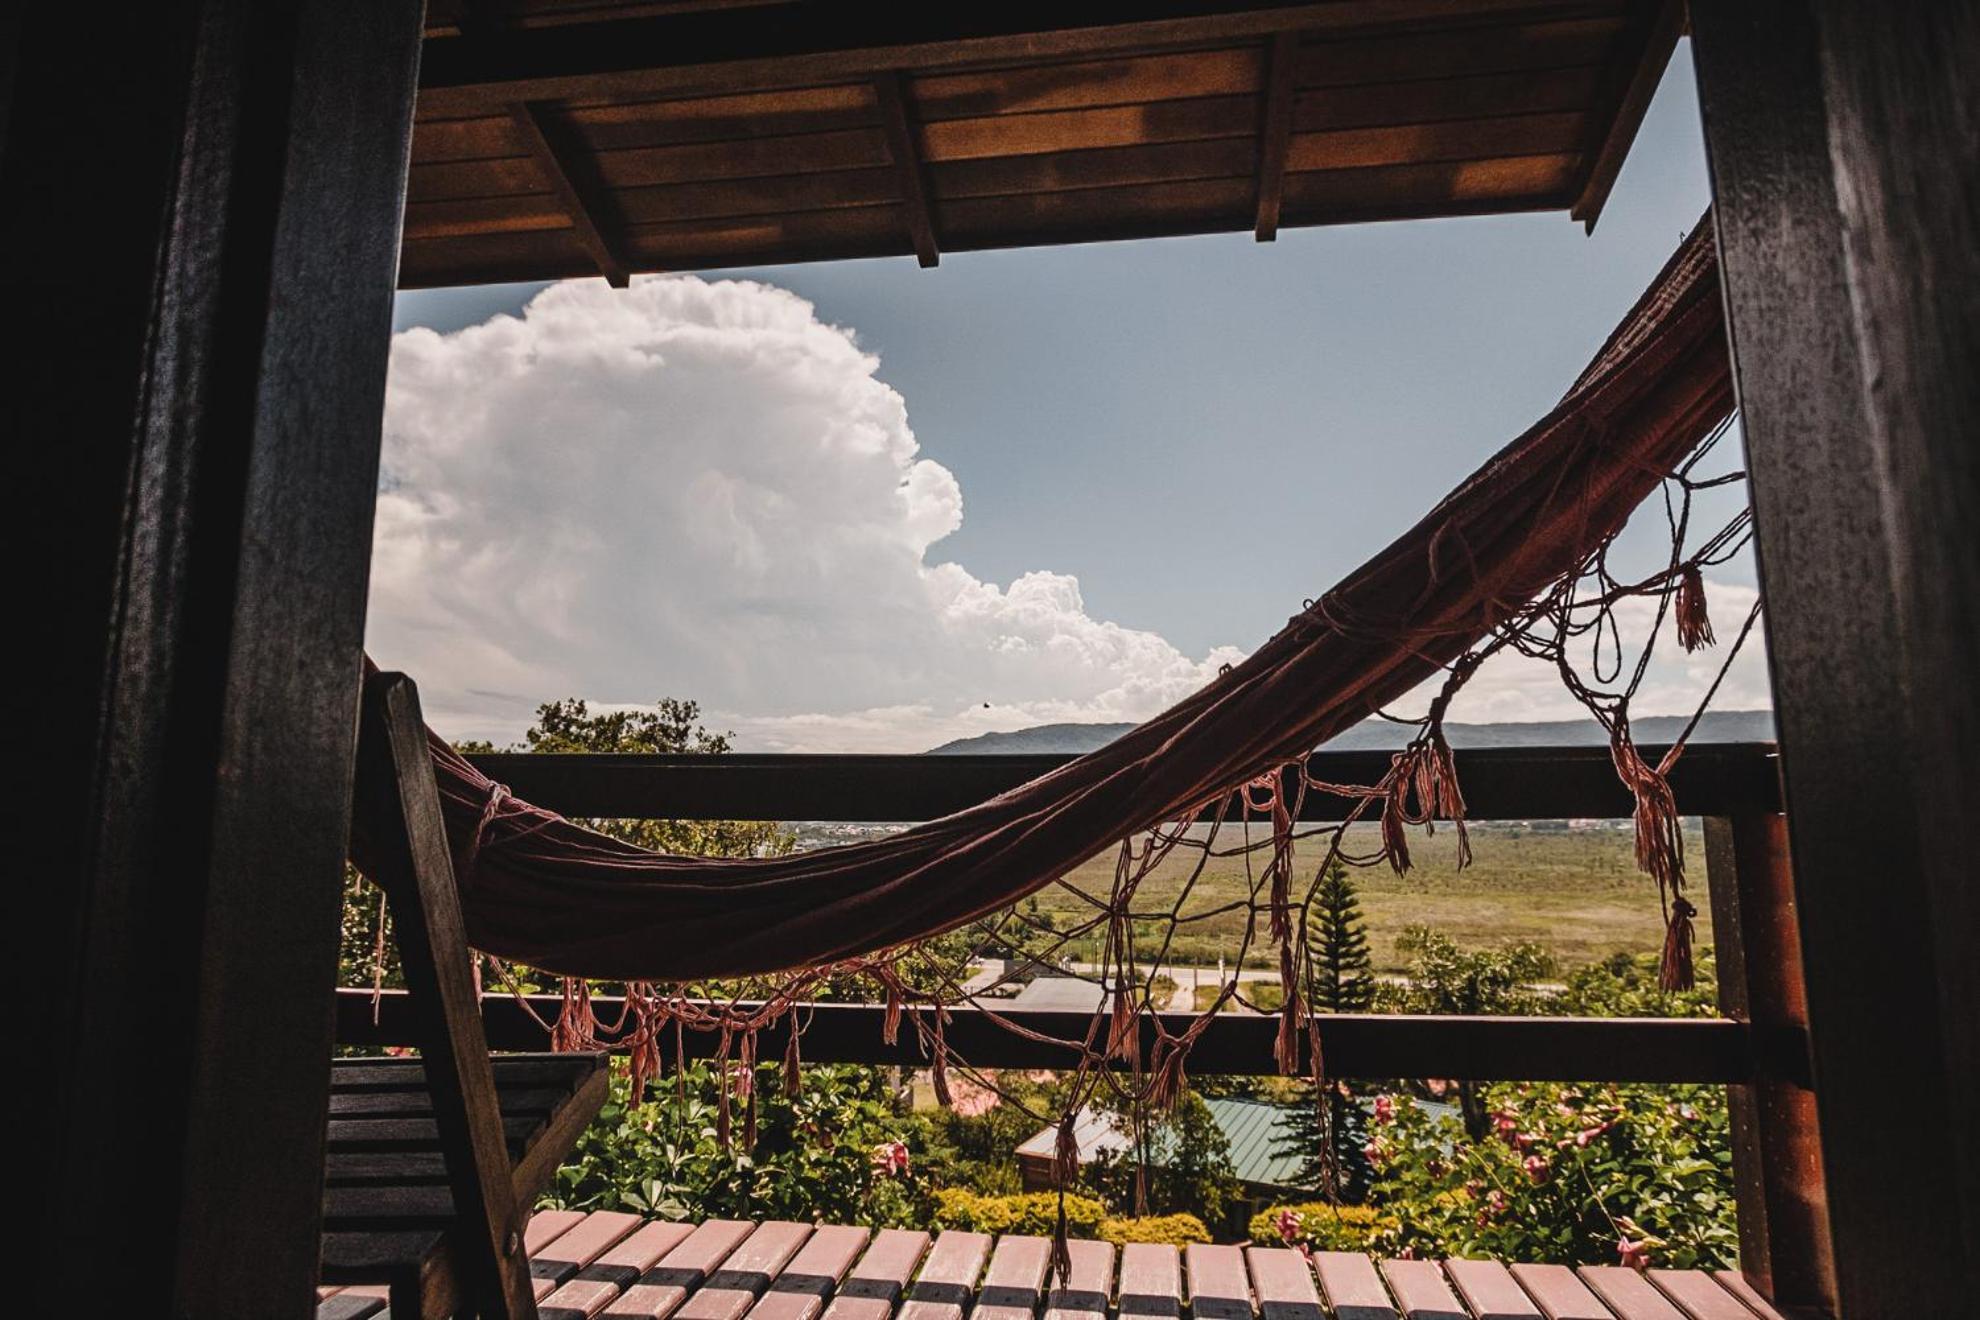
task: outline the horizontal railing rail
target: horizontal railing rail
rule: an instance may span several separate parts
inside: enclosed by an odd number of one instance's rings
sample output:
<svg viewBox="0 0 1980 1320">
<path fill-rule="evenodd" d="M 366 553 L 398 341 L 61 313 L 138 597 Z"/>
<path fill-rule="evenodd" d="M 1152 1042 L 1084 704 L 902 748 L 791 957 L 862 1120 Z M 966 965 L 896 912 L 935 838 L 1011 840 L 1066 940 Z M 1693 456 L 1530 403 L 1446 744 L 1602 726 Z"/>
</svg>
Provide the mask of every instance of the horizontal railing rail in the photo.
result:
<svg viewBox="0 0 1980 1320">
<path fill-rule="evenodd" d="M 773 755 L 678 756 L 493 754 L 470 757 L 477 767 L 524 799 L 568 815 L 625 818 L 803 820 L 843 822 L 903 822 L 933 819 L 964 809 L 1076 759 L 1062 755 Z M 1629 815 L 1634 806 L 1603 747 L 1460 749 L 1455 759 L 1471 819 L 1611 818 Z M 1780 811 L 1778 760 L 1772 743 L 1700 744 L 1685 750 L 1669 776 L 1680 812 L 1697 817 Z M 1312 774 L 1334 784 L 1374 784 L 1391 764 L 1388 752 L 1322 752 L 1312 760 Z M 1338 820 L 1355 805 L 1351 800 L 1311 792 L 1300 818 L 1316 822 Z M 1653 764 L 1664 749 L 1643 747 Z"/>
<path fill-rule="evenodd" d="M 1798 1030 L 1768 1031 L 1731 1019 L 1488 1017 L 1342 1014 L 1317 1017 L 1326 1073 L 1340 1079 L 1439 1078 L 1476 1080 L 1745 1083 L 1764 1070 L 1806 1072 L 1806 1043 Z M 998 1019 L 1016 1022 L 1038 1036 L 1083 1040 L 1094 1020 L 1089 1013 L 954 1006 L 944 1029 L 945 1041 L 958 1056 L 979 1067 L 1065 1069 L 1078 1063 L 1076 1051 L 1008 1029 Z M 801 1055 L 807 1062 L 926 1066 L 929 1058 L 912 1023 L 905 1021 L 894 1046 L 884 1042 L 884 1005 L 853 1003 L 802 1004 L 794 1010 L 802 1026 Z M 1190 1054 L 1189 1070 L 1202 1075 L 1275 1074 L 1276 1015 L 1222 1014 L 1201 1035 Z M 372 991 L 345 988 L 337 997 L 338 1037 L 342 1044 L 364 1047 L 404 1044 L 413 1036 L 412 1008 L 402 991 L 384 991 L 374 1008 Z M 560 996 L 530 996 L 528 1008 L 513 995 L 490 994 L 482 1002 L 489 1045 L 504 1050 L 545 1049 L 546 1034 L 535 1018 L 553 1020 L 562 1002 Z M 782 1059 L 791 1020 L 788 1014 L 759 1034 L 757 1058 Z M 688 1031 L 683 1042 L 690 1057 L 711 1058 L 718 1046 L 714 1034 Z M 622 1001 L 601 995 L 592 1002 L 601 1021 L 617 1020 Z M 1189 1014 L 1164 1014 L 1164 1026 L 1178 1034 L 1194 1019 Z M 1144 1059 L 1153 1045 L 1155 1026 L 1144 1022 Z"/>
</svg>

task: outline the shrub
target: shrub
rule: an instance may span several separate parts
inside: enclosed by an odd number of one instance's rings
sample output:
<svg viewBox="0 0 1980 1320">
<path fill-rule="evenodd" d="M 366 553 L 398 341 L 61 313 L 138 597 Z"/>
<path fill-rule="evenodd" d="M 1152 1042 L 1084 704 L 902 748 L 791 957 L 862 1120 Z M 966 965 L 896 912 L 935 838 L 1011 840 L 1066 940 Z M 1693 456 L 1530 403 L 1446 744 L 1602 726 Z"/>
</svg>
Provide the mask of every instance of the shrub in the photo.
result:
<svg viewBox="0 0 1980 1320">
<path fill-rule="evenodd" d="M 1365 1252 L 1378 1239 L 1394 1232 L 1396 1219 L 1370 1206 L 1308 1202 L 1272 1206 L 1251 1218 L 1248 1231 L 1252 1241 L 1304 1247 L 1313 1250 Z"/>
<path fill-rule="evenodd" d="M 1651 1265 L 1684 1269 L 1731 1267 L 1737 1246 L 1724 1088 L 1691 1086 L 1533 1084 L 1491 1086 L 1483 1092 L 1490 1128 L 1486 1138 L 1471 1141 L 1456 1120 L 1438 1119 L 1416 1103 L 1379 1102 L 1367 1151 L 1376 1176 L 1373 1198 L 1402 1212 L 1379 1249 L 1440 1256 L 1480 1255 L 1540 1262 Z"/>
<path fill-rule="evenodd" d="M 947 1188 L 934 1193 L 934 1223 L 940 1227 L 994 1234 L 1050 1235 L 1057 1229 L 1060 1197 L 1056 1192 L 1041 1192 L 989 1197 L 959 1188 Z M 1096 1237 L 1106 1212 L 1103 1204 L 1092 1198 L 1069 1193 L 1064 1197 L 1069 1236 L 1087 1238 Z"/>
<path fill-rule="evenodd" d="M 1120 1245 L 1132 1243 L 1148 1243 L 1184 1246 L 1193 1243 L 1208 1243 L 1213 1239 L 1201 1219 L 1191 1214 L 1172 1214 L 1137 1218 L 1130 1217 L 1102 1219 L 1097 1234 L 1101 1240 Z"/>
</svg>

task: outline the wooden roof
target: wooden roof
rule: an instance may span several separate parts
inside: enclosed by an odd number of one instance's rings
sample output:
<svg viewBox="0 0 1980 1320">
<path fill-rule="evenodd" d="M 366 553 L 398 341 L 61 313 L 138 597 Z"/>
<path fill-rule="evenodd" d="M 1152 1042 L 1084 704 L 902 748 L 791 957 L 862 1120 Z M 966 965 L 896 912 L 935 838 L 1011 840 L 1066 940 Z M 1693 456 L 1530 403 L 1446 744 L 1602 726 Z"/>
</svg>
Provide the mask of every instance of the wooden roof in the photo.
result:
<svg viewBox="0 0 1980 1320">
<path fill-rule="evenodd" d="M 909 8 L 802 0 L 433 0 L 425 49 L 407 206 L 402 283 L 408 287 L 650 271 L 909 254 L 932 266 L 940 252 L 1248 229 L 1267 239 L 1281 226 L 1558 208 L 1592 225 L 1681 29 L 1677 0 L 1344 0 L 1303 4 L 1120 0 L 1107 4 L 947 4 Z"/>
</svg>

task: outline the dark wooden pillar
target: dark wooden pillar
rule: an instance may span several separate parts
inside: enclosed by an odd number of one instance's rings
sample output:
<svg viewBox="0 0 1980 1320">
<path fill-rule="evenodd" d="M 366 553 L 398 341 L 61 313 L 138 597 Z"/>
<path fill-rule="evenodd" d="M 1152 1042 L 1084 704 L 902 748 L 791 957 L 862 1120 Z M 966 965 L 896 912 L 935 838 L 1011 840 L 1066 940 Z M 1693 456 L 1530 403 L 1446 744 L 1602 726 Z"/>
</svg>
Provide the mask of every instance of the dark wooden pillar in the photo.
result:
<svg viewBox="0 0 1980 1320">
<path fill-rule="evenodd" d="M 1980 810 L 1980 406 L 1980 218 L 1980 8 L 1969 2 L 1859 7 L 1822 0 L 1693 0 L 1695 54 L 1754 499 L 1783 763 L 1835 1268 L 1845 1316 L 1965 1315 L 1980 1262 L 1976 1054 L 1980 1054 L 1980 887 L 1970 835 Z"/>
<path fill-rule="evenodd" d="M 23 981 L 38 996 L 14 1093 L 27 1104 L 20 1183 L 38 1228 L 36 1281 L 66 1288 L 116 1284 L 132 1314 L 299 1317 L 311 1313 L 338 923 L 385 368 L 421 21 L 420 0 L 210 0 L 123 7 L 84 22 L 63 6 L 27 6 L 2 29 L 0 208 L 11 346 L 0 405 L 10 472 L 9 632 L 31 675 L 13 732 L 38 761 L 16 796 L 19 887 L 50 903 L 24 953 Z"/>
<path fill-rule="evenodd" d="M 1790 1314 L 1833 1314 L 1836 1298 L 1826 1190 L 1806 1044 L 1807 1009 L 1785 819 L 1777 813 L 1749 812 L 1704 821 L 1719 1004 L 1724 1016 L 1752 1024 L 1759 1047 L 1754 1079 L 1728 1088 L 1742 1273 L 1762 1293 Z"/>
</svg>

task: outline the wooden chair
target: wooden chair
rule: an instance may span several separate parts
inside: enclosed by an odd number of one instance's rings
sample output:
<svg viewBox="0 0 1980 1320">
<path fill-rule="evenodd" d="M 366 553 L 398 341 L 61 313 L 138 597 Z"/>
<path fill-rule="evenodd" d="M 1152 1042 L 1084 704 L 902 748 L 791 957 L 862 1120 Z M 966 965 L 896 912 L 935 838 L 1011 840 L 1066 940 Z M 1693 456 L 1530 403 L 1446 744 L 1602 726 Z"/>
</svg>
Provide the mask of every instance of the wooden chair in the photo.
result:
<svg viewBox="0 0 1980 1320">
<path fill-rule="evenodd" d="M 504 1320 L 535 1320 L 537 1313 L 525 1236 L 529 1208 L 603 1104 L 609 1083 L 604 1054 L 490 1055 L 484 1034 L 451 860 L 415 685 L 403 674 L 381 673 L 367 677 L 362 708 L 357 788 L 390 832 L 378 845 L 377 878 L 387 894 L 411 1000 L 418 1005 L 419 1059 L 342 1059 L 333 1062 L 320 1279 L 327 1285 L 386 1285 L 394 1318 L 476 1315 Z"/>
</svg>

